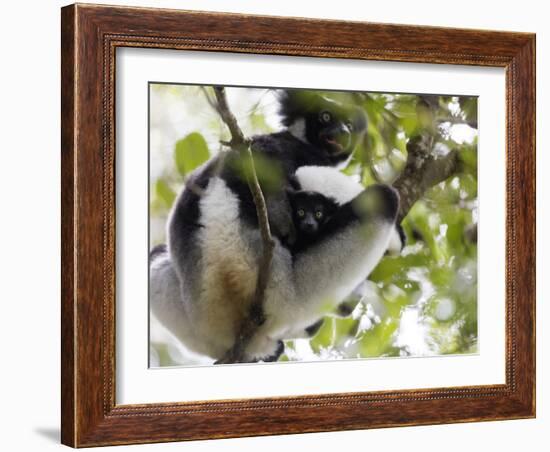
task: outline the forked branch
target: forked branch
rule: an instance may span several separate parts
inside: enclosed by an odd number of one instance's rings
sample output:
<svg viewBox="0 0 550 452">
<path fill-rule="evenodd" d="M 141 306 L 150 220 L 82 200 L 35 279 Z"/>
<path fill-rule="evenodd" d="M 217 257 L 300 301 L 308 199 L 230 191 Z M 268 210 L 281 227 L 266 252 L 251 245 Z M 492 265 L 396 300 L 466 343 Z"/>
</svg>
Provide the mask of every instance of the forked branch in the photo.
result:
<svg viewBox="0 0 550 452">
<path fill-rule="evenodd" d="M 407 161 L 404 169 L 393 185 L 400 195 L 400 208 L 397 220 L 400 224 L 412 207 L 424 194 L 428 189 L 447 179 L 457 171 L 458 165 L 458 152 L 453 150 L 444 156 L 439 157 L 435 157 L 432 152 L 431 137 L 425 133 L 411 138 L 407 144 Z"/>
<path fill-rule="evenodd" d="M 447 179 L 459 169 L 459 156 L 456 150 L 449 151 L 446 155 L 440 156 L 434 155 L 434 146 L 438 136 L 437 128 L 435 96 L 420 96 L 416 108 L 420 129 L 418 133 L 410 138 L 407 144 L 407 159 L 405 167 L 393 185 L 400 195 L 400 208 L 397 221 L 401 223 L 412 207 L 424 194 L 430 188 Z"/>
</svg>

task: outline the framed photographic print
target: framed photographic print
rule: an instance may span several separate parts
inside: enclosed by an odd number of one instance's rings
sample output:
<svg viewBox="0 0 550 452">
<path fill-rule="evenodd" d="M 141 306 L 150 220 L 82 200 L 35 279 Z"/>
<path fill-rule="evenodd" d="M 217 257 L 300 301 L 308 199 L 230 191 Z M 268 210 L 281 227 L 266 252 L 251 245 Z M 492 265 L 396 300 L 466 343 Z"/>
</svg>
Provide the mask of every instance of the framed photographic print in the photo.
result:
<svg viewBox="0 0 550 452">
<path fill-rule="evenodd" d="M 532 34 L 75 4 L 62 9 L 62 443 L 78 447 L 535 417 L 535 38 Z"/>
</svg>

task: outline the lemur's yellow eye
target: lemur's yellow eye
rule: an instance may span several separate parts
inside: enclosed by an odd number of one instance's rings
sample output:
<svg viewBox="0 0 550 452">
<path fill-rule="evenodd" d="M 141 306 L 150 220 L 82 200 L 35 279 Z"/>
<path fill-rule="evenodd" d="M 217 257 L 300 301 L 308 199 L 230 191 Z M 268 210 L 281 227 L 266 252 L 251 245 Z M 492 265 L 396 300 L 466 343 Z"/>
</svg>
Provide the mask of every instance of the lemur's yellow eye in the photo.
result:
<svg viewBox="0 0 550 452">
<path fill-rule="evenodd" d="M 303 209 L 299 209 L 297 212 L 297 213 L 299 217 L 303 217 L 305 215 L 305 211 Z"/>
<path fill-rule="evenodd" d="M 315 216 L 317 219 L 321 219 L 323 215 L 324 214 L 320 211 L 316 211 Z"/>
<path fill-rule="evenodd" d="M 324 112 L 321 112 L 319 117 L 321 122 L 325 124 L 327 124 L 332 120 L 332 116 L 330 112 L 326 111 L 322 111 Z"/>
</svg>

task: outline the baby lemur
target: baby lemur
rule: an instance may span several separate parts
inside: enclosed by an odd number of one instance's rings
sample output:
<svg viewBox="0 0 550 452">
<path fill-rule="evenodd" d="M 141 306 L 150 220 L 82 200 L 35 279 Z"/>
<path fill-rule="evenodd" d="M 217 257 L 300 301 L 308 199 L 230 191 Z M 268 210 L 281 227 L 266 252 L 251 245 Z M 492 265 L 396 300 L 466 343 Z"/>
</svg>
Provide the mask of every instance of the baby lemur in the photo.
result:
<svg viewBox="0 0 550 452">
<path fill-rule="evenodd" d="M 324 235 L 324 227 L 338 209 L 338 205 L 336 201 L 317 192 L 302 190 L 288 190 L 288 197 L 291 208 L 293 222 L 296 233 L 295 242 L 287 245 L 290 251 L 293 256 L 307 249 L 319 241 Z"/>
</svg>

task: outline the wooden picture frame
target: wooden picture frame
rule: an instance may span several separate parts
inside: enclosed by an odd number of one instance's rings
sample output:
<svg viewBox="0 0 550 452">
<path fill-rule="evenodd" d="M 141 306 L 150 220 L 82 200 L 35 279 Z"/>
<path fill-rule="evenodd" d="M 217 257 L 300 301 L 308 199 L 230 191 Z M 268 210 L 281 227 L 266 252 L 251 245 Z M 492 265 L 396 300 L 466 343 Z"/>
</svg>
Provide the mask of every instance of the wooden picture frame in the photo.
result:
<svg viewBox="0 0 550 452">
<path fill-rule="evenodd" d="M 75 4 L 62 8 L 62 379 L 62 443 L 76 447 L 343 430 L 412 425 L 527 418 L 535 417 L 535 34 L 273 17 Z M 211 51 L 501 67 L 506 69 L 506 383 L 501 385 L 444 388 L 200 402 L 180 402 L 140 405 L 116 405 L 115 400 L 115 104 L 115 50 L 120 46 Z"/>
</svg>

